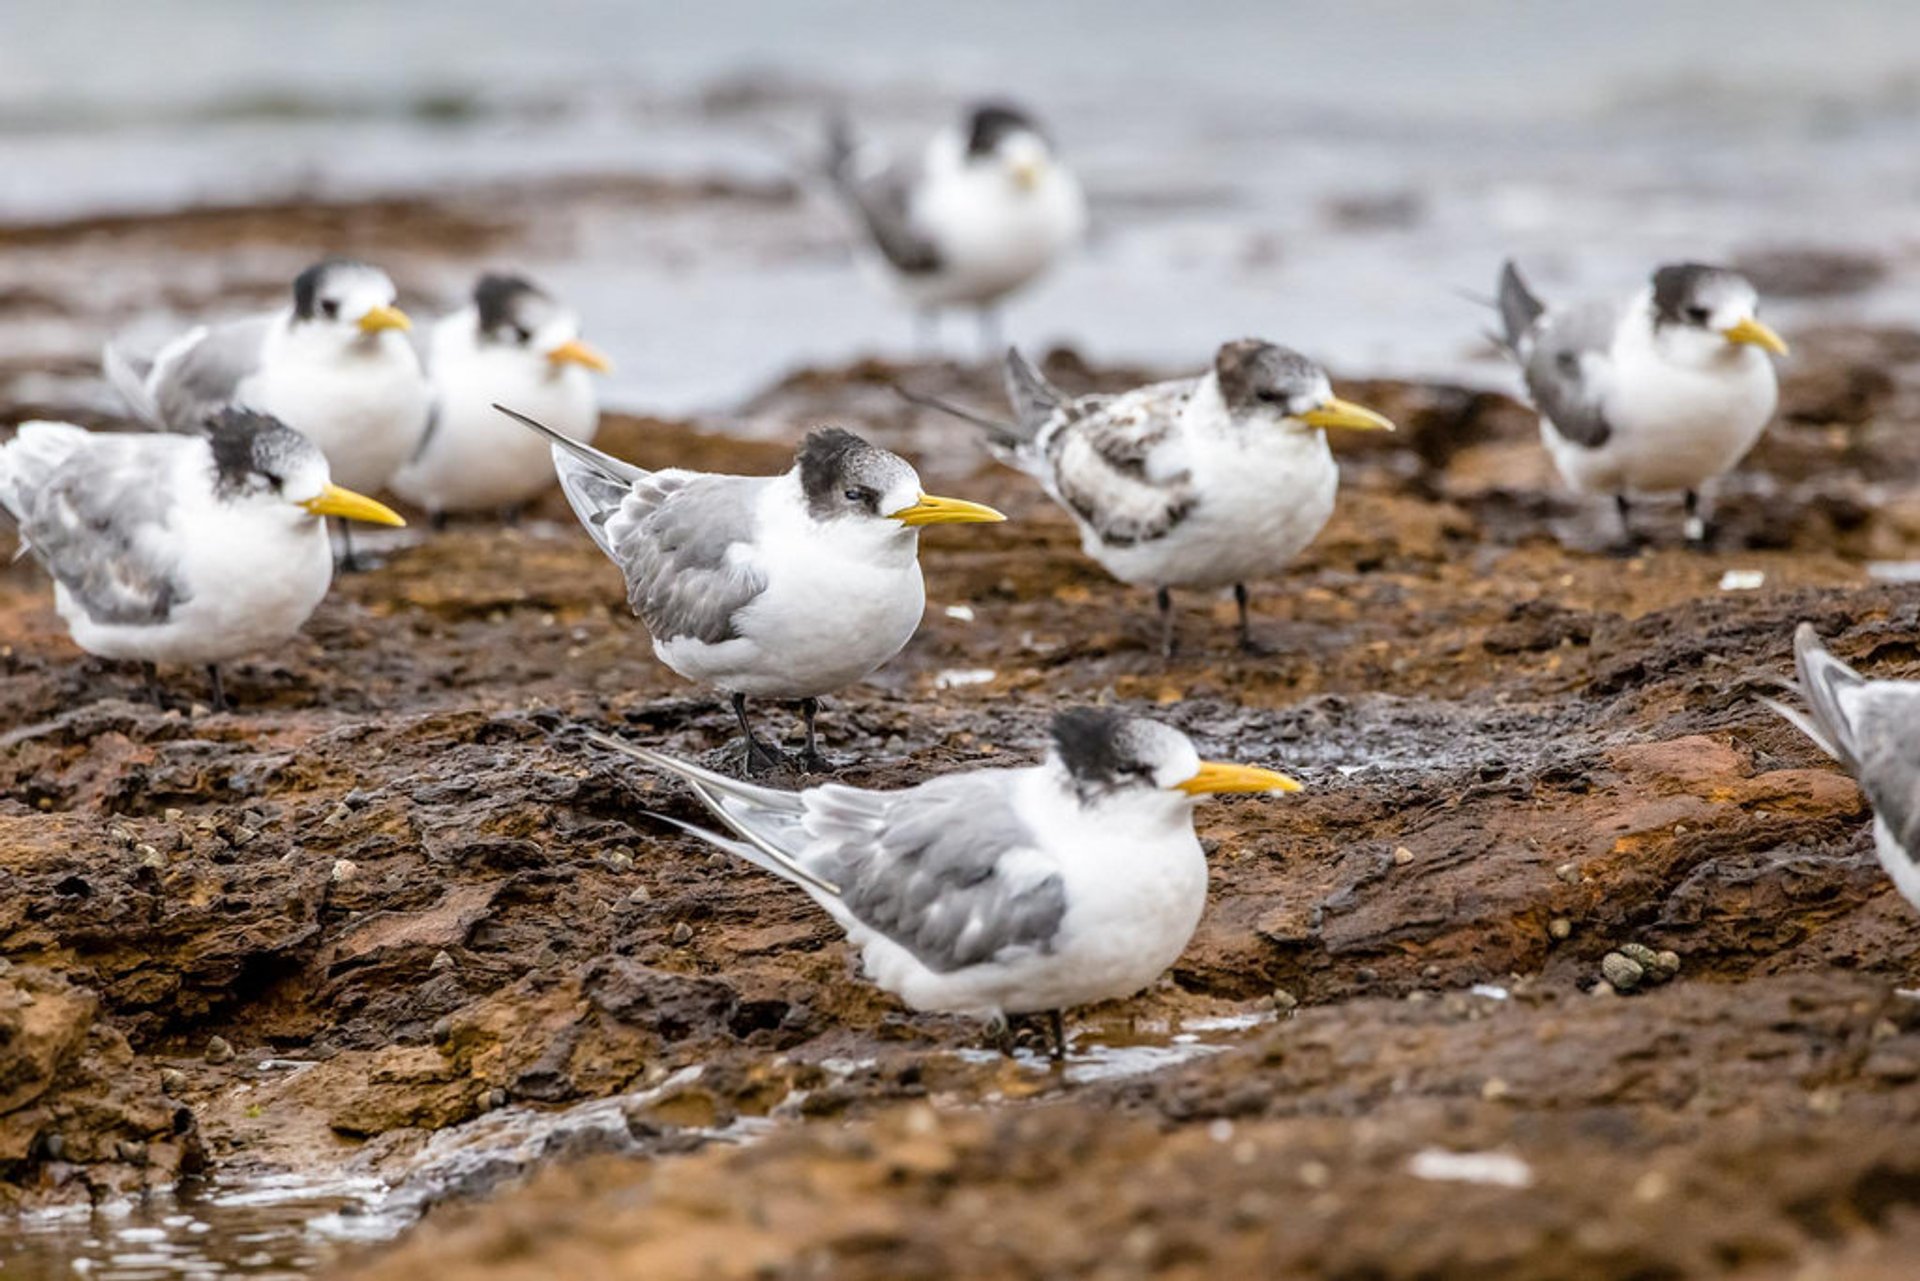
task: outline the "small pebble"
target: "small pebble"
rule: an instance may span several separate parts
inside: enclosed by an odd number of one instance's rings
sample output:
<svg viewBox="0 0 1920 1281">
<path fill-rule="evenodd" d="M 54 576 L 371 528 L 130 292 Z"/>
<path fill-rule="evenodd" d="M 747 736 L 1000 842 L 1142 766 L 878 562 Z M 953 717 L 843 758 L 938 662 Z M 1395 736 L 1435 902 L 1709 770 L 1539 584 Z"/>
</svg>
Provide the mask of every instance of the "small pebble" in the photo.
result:
<svg viewBox="0 0 1920 1281">
<path fill-rule="evenodd" d="M 51 1160 L 57 1161 L 63 1159 L 65 1148 L 64 1137 L 58 1134 L 50 1134 L 43 1140 L 43 1150 L 46 1157 Z"/>
<path fill-rule="evenodd" d="M 631 870 L 634 865 L 634 859 L 631 853 L 623 849 L 615 849 L 602 856 L 602 863 L 608 868 L 616 872 L 625 872 Z"/>
<path fill-rule="evenodd" d="M 683 945 L 692 939 L 694 931 L 685 921 L 676 924 L 670 935 L 672 943 L 679 945 Z"/>
<path fill-rule="evenodd" d="M 1414 853 L 1409 847 L 1401 846 L 1393 851 L 1392 858 L 1395 865 L 1404 866 L 1411 863 L 1414 859 Z"/>
<path fill-rule="evenodd" d="M 336 883 L 341 883 L 351 880 L 358 872 L 357 864 L 350 859 L 336 859 L 332 866 L 330 874 L 331 880 Z"/>
<path fill-rule="evenodd" d="M 176 808 L 168 808 L 163 811 L 163 819 L 169 823 L 178 823 L 184 816 L 183 811 Z"/>
<path fill-rule="evenodd" d="M 1510 1097 L 1512 1092 L 1510 1087 L 1502 1078 L 1494 1077 L 1486 1080 L 1483 1084 L 1481 1091 L 1482 1099 L 1489 1102 L 1494 1102 Z"/>
<path fill-rule="evenodd" d="M 636 887 L 627 895 L 627 901 L 631 904 L 639 905 L 649 902 L 651 897 L 649 891 L 644 887 Z"/>
<path fill-rule="evenodd" d="M 1571 884 L 1577 884 L 1580 879 L 1579 869 L 1576 863 L 1570 861 L 1558 865 L 1555 869 L 1555 876 L 1564 883 Z"/>
<path fill-rule="evenodd" d="M 1565 940 L 1570 937 L 1573 929 L 1571 919 L 1564 917 L 1555 917 L 1549 921 L 1548 930 L 1551 937 L 1556 940 Z"/>
<path fill-rule="evenodd" d="M 1274 1009 L 1282 1013 L 1289 1013 L 1296 1009 L 1300 1003 L 1298 997 L 1288 990 L 1283 988 L 1275 988 L 1270 999 Z"/>
<path fill-rule="evenodd" d="M 487 1103 L 490 1109 L 497 1109 L 505 1106 L 508 1101 L 507 1091 L 503 1088 L 495 1087 L 487 1094 Z"/>
<path fill-rule="evenodd" d="M 236 1056 L 232 1047 L 223 1037 L 215 1036 L 209 1039 L 205 1048 L 204 1057 L 209 1064 L 223 1064 L 232 1060 Z"/>
<path fill-rule="evenodd" d="M 455 966 L 455 961 L 445 949 L 436 952 L 430 963 L 430 969 L 434 971 L 441 971 L 452 970 Z"/>
<path fill-rule="evenodd" d="M 1637 961 L 1619 951 L 1612 951 L 1603 956 L 1601 967 L 1604 977 L 1615 989 L 1623 992 L 1630 991 L 1639 986 L 1646 976 L 1646 969 Z"/>
<path fill-rule="evenodd" d="M 159 1078 L 163 1093 L 178 1098 L 187 1086 L 188 1080 L 185 1073 L 176 1068 L 168 1067 L 160 1069 Z"/>
</svg>

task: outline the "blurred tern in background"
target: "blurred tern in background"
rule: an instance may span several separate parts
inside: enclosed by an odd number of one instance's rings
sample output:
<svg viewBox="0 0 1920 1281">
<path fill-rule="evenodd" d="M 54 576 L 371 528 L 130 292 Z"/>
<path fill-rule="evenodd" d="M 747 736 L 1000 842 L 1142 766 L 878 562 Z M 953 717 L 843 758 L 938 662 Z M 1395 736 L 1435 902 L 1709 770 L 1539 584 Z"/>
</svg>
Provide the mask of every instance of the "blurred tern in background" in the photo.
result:
<svg viewBox="0 0 1920 1281">
<path fill-rule="evenodd" d="M 818 429 L 806 437 L 789 472 L 769 477 L 718 475 L 675 469 L 648 472 L 555 432 L 504 405 L 497 408 L 546 437 L 563 490 L 584 528 L 625 577 L 630 606 L 648 627 L 656 656 L 678 675 L 727 694 L 745 738 L 745 770 L 783 767 L 784 755 L 756 738 L 745 714 L 748 697 L 800 700 L 805 726 L 804 768 L 821 768 L 815 729 L 818 697 L 863 679 L 898 653 L 919 628 L 926 595 L 918 558 L 919 530 L 930 525 L 1002 521 L 999 511 L 966 501 L 926 495 L 908 462 L 841 429 Z"/>
<path fill-rule="evenodd" d="M 995 309 L 1001 300 L 1047 271 L 1079 243 L 1086 229 L 1086 205 L 1077 179 L 1056 159 L 1050 139 L 1032 117 L 1014 106 L 996 102 L 974 105 L 956 126 L 935 134 L 917 160 L 868 163 L 844 118 L 831 122 L 826 169 L 831 184 L 858 223 L 876 259 L 930 331 L 943 308 L 972 307 L 978 311 L 984 348 L 990 355 L 1000 347 Z"/>
<path fill-rule="evenodd" d="M 111 344 L 105 352 L 106 372 L 141 418 L 167 431 L 199 432 L 213 410 L 234 405 L 276 417 L 318 445 L 339 483 L 367 493 L 379 490 L 417 449 L 428 424 L 431 397 L 417 354 L 405 335 L 411 321 L 395 304 L 396 289 L 385 272 L 361 262 L 332 257 L 307 268 L 293 281 L 291 306 L 268 314 L 193 329 L 163 349 L 144 373 Z M 353 566 L 351 542 L 342 526 L 343 566 Z"/>
<path fill-rule="evenodd" d="M 1771 355 L 1786 355 L 1786 343 L 1757 317 L 1758 293 L 1744 277 L 1727 269 L 1690 263 L 1664 265 L 1632 299 L 1550 308 L 1537 299 L 1510 261 L 1503 267 L 1498 298 L 1505 344 L 1521 365 L 1529 394 L 1539 413 L 1543 441 L 1564 481 L 1578 493 L 1613 494 L 1622 527 L 1621 552 L 1636 550 L 1630 508 L 1634 494 L 1684 493 L 1688 541 L 1704 545 L 1709 531 L 1699 503 L 1702 486 L 1735 467 L 1759 440 L 1777 405 L 1777 380 Z"/>
<path fill-rule="evenodd" d="M 434 398 L 432 424 L 416 455 L 392 478 L 393 491 L 439 518 L 451 513 L 500 512 L 510 517 L 554 482 L 546 442 L 493 410 L 494 402 L 511 405 L 571 439 L 590 443 L 598 427 L 598 404 L 590 374 L 610 371 L 608 359 L 581 340 L 578 316 L 525 277 L 487 273 L 476 283 L 471 304 L 434 325 L 428 346 L 427 371 Z"/>
<path fill-rule="evenodd" d="M 23 549 L 41 561 L 55 580 L 55 605 L 78 646 L 102 658 L 143 661 L 151 687 L 158 662 L 208 665 L 214 708 L 226 706 L 218 663 L 279 644 L 299 628 L 326 594 L 334 570 L 322 519 L 327 516 L 398 526 L 405 522 L 383 505 L 332 483 L 326 458 L 308 439 L 268 416 L 230 408 L 211 413 L 200 435 L 93 433 L 68 423 L 28 422 L 0 450 L 0 508 L 18 527 Z"/>
<path fill-rule="evenodd" d="M 872 981 L 917 1011 L 952 1012 L 1004 1024 L 1008 1015 L 1048 1014 L 1055 1059 L 1067 1050 L 1060 1010 L 1139 993 L 1174 964 L 1193 935 L 1205 904 L 1208 867 L 1193 828 L 1193 807 L 1209 794 L 1298 791 L 1298 782 L 1268 769 L 1202 761 L 1186 736 L 1168 726 L 1106 710 L 1075 708 L 1054 719 L 1051 750 L 1039 766 L 961 771 L 893 792 L 831 784 L 791 793 L 738 782 L 666 755 L 594 734 L 593 739 L 685 781 L 732 835 L 667 821 L 804 889 L 849 934 Z"/>
</svg>

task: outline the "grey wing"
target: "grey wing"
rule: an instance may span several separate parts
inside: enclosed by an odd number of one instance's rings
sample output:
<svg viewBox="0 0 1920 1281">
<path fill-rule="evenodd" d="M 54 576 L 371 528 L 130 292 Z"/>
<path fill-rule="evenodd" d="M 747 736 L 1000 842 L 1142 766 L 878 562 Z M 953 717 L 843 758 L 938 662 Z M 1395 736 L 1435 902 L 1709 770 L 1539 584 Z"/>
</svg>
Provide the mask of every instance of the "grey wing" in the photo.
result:
<svg viewBox="0 0 1920 1281">
<path fill-rule="evenodd" d="M 828 166 L 829 179 L 853 213 L 858 217 L 872 241 L 893 267 L 907 276 L 939 271 L 944 264 L 937 246 L 915 226 L 912 209 L 914 193 L 921 178 L 918 164 L 895 162 L 879 172 L 863 175 L 856 172 L 850 141 L 837 137 Z"/>
<path fill-rule="evenodd" d="M 1857 759 L 1855 774 L 1880 820 L 1892 831 L 1904 850 L 1920 862 L 1920 683 L 1871 682 L 1848 700 L 1853 710 L 1852 751 Z"/>
<path fill-rule="evenodd" d="M 1526 385 L 1536 407 L 1557 433 L 1569 441 L 1593 449 L 1605 444 L 1613 432 L 1604 412 L 1605 382 L 1610 359 L 1609 353 L 1619 317 L 1618 309 L 1608 304 L 1594 303 L 1547 314 L 1537 326 L 1523 366 Z"/>
<path fill-rule="evenodd" d="M 1039 442 L 1046 461 L 1046 478 L 1058 498 L 1106 545 L 1123 548 L 1163 537 L 1195 509 L 1199 495 L 1186 470 L 1152 475 L 1148 464 L 1153 455 L 1171 440 L 1195 385 L 1191 381 L 1156 385 L 1111 399 L 1088 397 L 1067 406 Z"/>
<path fill-rule="evenodd" d="M 163 425 L 171 431 L 200 432 L 209 414 L 236 401 L 243 381 L 259 367 L 261 352 L 273 318 L 261 316 L 205 328 L 195 340 L 160 355 L 150 378 L 149 393 Z"/>
<path fill-rule="evenodd" d="M 607 550 L 627 579 L 629 603 L 658 643 L 688 636 L 713 645 L 738 637 L 734 616 L 766 589 L 765 575 L 743 552 L 756 534 L 758 505 L 766 479 L 667 471 L 636 478 L 619 507 L 604 523 Z"/>
<path fill-rule="evenodd" d="M 166 547 L 172 500 L 165 478 L 177 461 L 175 447 L 184 442 L 132 436 L 98 441 L 69 455 L 31 496 L 21 522 L 22 533 L 40 560 L 95 622 L 128 625 L 164 623 L 174 607 L 189 598 L 178 577 L 178 564 Z"/>
<path fill-rule="evenodd" d="M 1007 854 L 1036 848 L 1035 837 L 1011 805 L 1015 771 L 987 770 L 946 776 L 902 792 L 880 793 L 833 785 L 804 792 L 808 871 L 838 887 L 840 903 L 852 918 L 905 948 L 932 971 L 944 972 L 1051 950 L 1066 910 L 1065 888 L 1058 872 L 1035 868 L 1032 859 L 1011 866 Z"/>
</svg>

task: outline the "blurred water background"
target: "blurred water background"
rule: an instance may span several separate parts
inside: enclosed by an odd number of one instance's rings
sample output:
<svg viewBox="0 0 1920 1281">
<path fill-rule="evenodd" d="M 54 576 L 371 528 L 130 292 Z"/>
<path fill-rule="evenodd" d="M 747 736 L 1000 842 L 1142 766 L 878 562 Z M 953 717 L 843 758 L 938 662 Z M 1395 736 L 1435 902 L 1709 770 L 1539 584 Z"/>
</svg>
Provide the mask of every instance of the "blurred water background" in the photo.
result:
<svg viewBox="0 0 1920 1281">
<path fill-rule="evenodd" d="M 742 0 L 686 5 L 594 0 L 257 3 L 252 0 L 9 0 L 0 7 L 0 219 L 14 223 L 262 200 L 337 199 L 582 176 L 637 175 L 778 182 L 834 103 L 885 139 L 914 144 L 965 99 L 996 92 L 1033 105 L 1089 186 L 1098 226 L 1087 253 L 1012 305 L 1008 333 L 1023 342 L 1070 341 L 1097 357 L 1195 365 L 1222 337 L 1250 331 L 1296 343 L 1344 371 L 1500 379 L 1478 336 L 1486 318 L 1462 293 L 1485 293 L 1502 256 L 1517 253 L 1547 290 L 1627 288 L 1659 258 L 1753 259 L 1787 250 L 1772 313 L 1786 325 L 1827 318 L 1910 321 L 1920 313 L 1920 5 L 1891 0 L 1495 4 L 1484 0 L 1360 0 L 1336 6 L 1229 0 L 1176 6 L 1133 0 L 1095 5 Z M 666 411 L 719 407 L 793 365 L 911 349 L 912 327 L 884 293 L 853 273 L 832 211 L 808 203 L 756 218 L 715 218 L 697 209 L 587 229 L 532 264 L 585 310 L 594 333 L 621 358 L 614 403 Z M 972 328 L 955 322 L 947 343 L 971 356 Z"/>
</svg>

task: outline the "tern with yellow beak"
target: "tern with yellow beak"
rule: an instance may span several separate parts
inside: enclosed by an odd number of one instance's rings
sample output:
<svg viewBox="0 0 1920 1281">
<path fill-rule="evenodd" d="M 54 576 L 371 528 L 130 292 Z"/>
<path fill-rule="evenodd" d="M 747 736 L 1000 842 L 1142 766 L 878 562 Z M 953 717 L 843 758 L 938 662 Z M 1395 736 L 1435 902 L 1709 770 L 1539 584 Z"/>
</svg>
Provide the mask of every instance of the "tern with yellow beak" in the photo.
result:
<svg viewBox="0 0 1920 1281">
<path fill-rule="evenodd" d="M 234 405 L 272 415 L 309 438 L 326 457 L 336 482 L 355 490 L 376 493 L 417 450 L 428 426 L 431 396 L 417 354 L 406 333 L 411 321 L 395 304 L 395 287 L 385 272 L 365 263 L 331 257 L 306 269 L 293 281 L 291 305 L 276 312 L 194 329 L 163 349 L 144 374 L 111 345 L 106 352 L 106 371 L 138 414 L 158 429 L 197 432 L 213 410 Z M 351 546 L 343 528 L 344 564 L 352 564 Z"/>
<path fill-rule="evenodd" d="M 590 443 L 597 431 L 599 410 L 592 375 L 610 371 L 610 361 L 581 338 L 578 315 L 531 281 L 518 275 L 488 273 L 477 280 L 470 305 L 434 325 L 427 349 L 427 373 L 435 397 L 431 426 L 417 453 L 392 480 L 393 491 L 439 518 L 448 514 L 485 512 L 512 515 L 554 483 L 545 441 L 492 410 L 494 402 L 511 405 L 571 439 Z"/>
<path fill-rule="evenodd" d="M 17 526 L 24 551 L 32 553 L 54 578 L 55 605 L 77 644 L 92 655 L 147 664 L 150 684 L 155 663 L 203 664 L 209 668 L 215 708 L 225 705 L 218 664 L 281 644 L 302 626 L 328 590 L 333 570 L 323 516 L 398 526 L 405 522 L 380 503 L 332 483 L 326 458 L 307 438 L 268 416 L 234 408 L 211 413 L 198 435 L 93 433 L 67 423 L 28 422 L 0 448 L 0 508 Z"/>
<path fill-rule="evenodd" d="M 793 793 L 738 782 L 657 752 L 595 735 L 595 741 L 682 779 L 727 830 L 726 835 L 670 819 L 688 832 L 799 886 L 833 917 L 863 956 L 867 977 L 917 1011 L 950 1012 L 1002 1023 L 1011 1014 L 1047 1014 L 1057 1058 L 1066 1050 L 1060 1010 L 1133 995 L 1153 983 L 1177 960 L 1194 933 L 1206 902 L 1207 866 L 1192 823 L 1195 804 L 1211 794 L 1297 792 L 1299 783 L 1269 769 L 1203 761 L 1185 734 L 1167 726 L 1103 708 L 1062 712 L 1052 723 L 1050 751 L 1038 766 L 961 771 L 893 792 L 831 784 Z"/>
<path fill-rule="evenodd" d="M 1085 236 L 1086 203 L 1077 179 L 1059 160 L 1047 134 L 1028 112 L 1006 102 L 983 102 L 970 107 L 956 126 L 937 133 L 916 159 L 886 162 L 857 147 L 845 121 L 834 121 L 828 138 L 827 177 L 886 276 L 930 327 L 944 308 L 971 307 L 978 310 L 989 353 L 998 348 L 993 309 L 1007 296 L 1032 282 L 1064 258 Z"/>
<path fill-rule="evenodd" d="M 1565 482 L 1581 494 L 1613 494 L 1622 528 L 1622 552 L 1637 549 L 1630 509 L 1637 494 L 1683 493 L 1687 539 L 1704 545 L 1710 532 L 1700 506 L 1703 486 L 1735 467 L 1759 440 L 1777 405 L 1777 379 L 1772 357 L 1787 354 L 1786 342 L 1757 318 L 1758 294 L 1748 280 L 1731 270 L 1693 263 L 1666 264 L 1625 304 L 1604 301 L 1551 309 L 1536 298 L 1510 261 L 1502 271 L 1499 298 L 1505 344 L 1522 366 L 1527 389 L 1539 413 L 1543 442 Z"/>
<path fill-rule="evenodd" d="M 1008 351 L 1006 378 L 1015 420 L 1006 424 L 966 414 L 990 433 L 989 445 L 1000 460 L 1033 476 L 1079 525 L 1084 551 L 1121 581 L 1154 589 L 1161 618 L 1163 653 L 1170 657 L 1176 649 L 1171 590 L 1233 588 L 1238 608 L 1238 641 L 1244 650 L 1259 652 L 1250 630 L 1247 582 L 1273 577 L 1316 537 L 1332 515 L 1339 470 L 1326 439 L 1326 429 L 1393 430 L 1386 417 L 1333 396 L 1326 373 L 1295 351 L 1255 338 L 1223 344 L 1208 372 L 1196 378 L 1159 383 L 1117 395 L 1070 396 L 1050 384 L 1017 350 Z"/>
<path fill-rule="evenodd" d="M 790 470 L 772 478 L 719 475 L 672 469 L 649 472 L 570 439 L 503 405 L 496 408 L 546 436 L 563 491 L 586 530 L 624 575 L 629 605 L 647 626 L 656 656 L 677 674 L 728 695 L 744 736 L 747 772 L 783 766 L 784 755 L 755 737 L 746 715 L 747 698 L 799 700 L 805 722 L 804 767 L 820 768 L 815 729 L 818 697 L 863 679 L 896 655 L 916 632 L 925 611 L 925 590 L 918 559 L 919 531 L 926 526 L 1002 521 L 1000 512 L 972 502 L 926 495 L 908 462 L 839 428 L 818 429 L 805 439 Z"/>
</svg>

